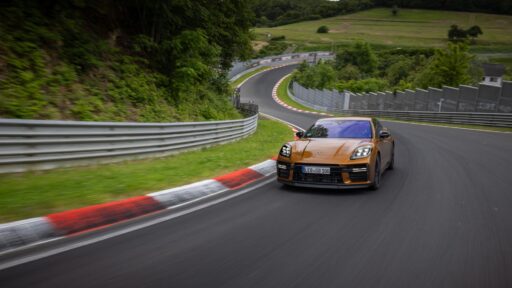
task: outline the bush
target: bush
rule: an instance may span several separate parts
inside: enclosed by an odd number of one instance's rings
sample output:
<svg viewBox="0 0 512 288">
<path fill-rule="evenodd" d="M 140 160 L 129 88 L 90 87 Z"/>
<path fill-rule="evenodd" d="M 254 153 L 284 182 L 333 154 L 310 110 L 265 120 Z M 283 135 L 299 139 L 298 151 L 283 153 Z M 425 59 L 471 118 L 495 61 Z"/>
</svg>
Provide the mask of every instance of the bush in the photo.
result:
<svg viewBox="0 0 512 288">
<path fill-rule="evenodd" d="M 359 69 L 357 67 L 350 64 L 348 64 L 342 69 L 338 71 L 337 78 L 340 80 L 348 81 L 351 80 L 357 80 L 361 78 L 361 73 Z"/>
<path fill-rule="evenodd" d="M 398 7 L 397 5 L 393 5 L 392 10 L 392 15 L 395 16 L 398 14 Z"/>
<path fill-rule="evenodd" d="M 401 81 L 406 79 L 410 75 L 413 70 L 413 63 L 412 59 L 405 57 L 400 57 L 400 58 L 388 67 L 385 72 L 386 72 L 387 78 L 389 82 L 392 86 L 396 85 Z"/>
<path fill-rule="evenodd" d="M 273 41 L 280 41 L 285 40 L 286 37 L 283 35 L 279 36 L 276 36 L 271 38 L 270 40 Z"/>
<path fill-rule="evenodd" d="M 463 40 L 467 39 L 468 36 L 467 31 L 466 31 L 463 29 L 458 27 L 458 25 L 452 25 L 449 30 L 448 33 L 448 37 L 450 41 L 455 42 L 463 41 Z"/>
<path fill-rule="evenodd" d="M 256 58 L 264 57 L 272 55 L 277 55 L 281 54 L 287 49 L 289 45 L 285 42 L 279 41 L 271 41 L 268 43 L 270 44 L 265 46 L 260 50 L 256 56 Z"/>
<path fill-rule="evenodd" d="M 322 89 L 333 89 L 336 81 L 336 72 L 332 66 L 326 63 L 319 62 L 319 64 L 312 66 L 304 66 L 299 70 L 295 72 L 294 76 L 294 80 L 303 86 L 307 88 Z"/>
<path fill-rule="evenodd" d="M 389 88 L 388 84 L 385 80 L 374 78 L 366 78 L 368 79 L 356 80 L 352 80 L 345 82 L 341 82 L 336 85 L 336 89 L 340 91 L 348 90 L 355 93 L 370 92 L 383 91 Z"/>
<path fill-rule="evenodd" d="M 350 64 L 356 66 L 360 71 L 368 76 L 370 76 L 374 74 L 377 68 L 378 60 L 369 43 L 357 42 L 349 48 L 341 52 L 336 55 L 336 68 L 339 70 L 343 69 L 346 65 Z"/>
<path fill-rule="evenodd" d="M 329 32 L 329 28 L 327 26 L 323 25 L 321 26 L 317 29 L 317 33 L 327 33 Z"/>
</svg>

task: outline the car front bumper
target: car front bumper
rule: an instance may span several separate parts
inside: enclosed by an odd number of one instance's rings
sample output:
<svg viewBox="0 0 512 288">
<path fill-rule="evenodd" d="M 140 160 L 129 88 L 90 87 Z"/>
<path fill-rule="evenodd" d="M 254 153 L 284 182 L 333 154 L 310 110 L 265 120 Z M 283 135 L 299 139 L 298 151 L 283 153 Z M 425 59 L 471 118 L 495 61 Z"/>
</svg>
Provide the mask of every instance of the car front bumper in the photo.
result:
<svg viewBox="0 0 512 288">
<path fill-rule="evenodd" d="M 367 188 L 371 186 L 371 184 L 370 183 L 360 184 L 323 184 L 313 183 L 299 182 L 289 181 L 277 178 L 279 179 L 276 180 L 280 183 L 291 186 L 298 187 L 312 188 L 329 189 L 356 189 Z"/>
<path fill-rule="evenodd" d="M 371 167 L 367 164 L 341 165 L 327 164 L 293 163 L 278 161 L 277 164 L 277 180 L 281 183 L 292 186 L 316 188 L 332 188 L 336 189 L 355 188 L 363 188 L 371 186 L 369 169 Z M 310 174 L 304 173 L 302 168 L 305 166 L 312 166 L 310 165 L 328 167 L 332 170 L 330 174 Z"/>
</svg>

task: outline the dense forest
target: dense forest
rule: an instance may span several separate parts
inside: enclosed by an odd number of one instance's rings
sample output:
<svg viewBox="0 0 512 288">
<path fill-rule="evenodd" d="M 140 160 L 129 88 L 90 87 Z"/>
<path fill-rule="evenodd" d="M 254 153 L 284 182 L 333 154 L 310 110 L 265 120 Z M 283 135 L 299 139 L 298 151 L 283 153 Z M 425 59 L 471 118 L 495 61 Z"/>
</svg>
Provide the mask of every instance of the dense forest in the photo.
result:
<svg viewBox="0 0 512 288">
<path fill-rule="evenodd" d="M 250 34 L 252 12 L 246 1 L 234 0 L 215 1 L 203 0 L 158 0 L 150 1 L 128 0 L 45 0 L 13 0 L 0 2 L 0 117 L 7 118 L 58 119 L 133 121 L 169 121 L 238 118 L 238 112 L 228 103 L 230 94 L 226 71 L 234 59 L 251 57 Z"/>
<path fill-rule="evenodd" d="M 394 6 L 406 8 L 431 9 L 493 13 L 502 14 L 512 14 L 512 1 L 508 0 L 401 0 L 341 0 L 337 1 L 317 0 L 255 0 L 251 2 L 251 7 L 256 17 L 252 23 L 256 26 L 278 26 L 308 20 L 314 20 L 338 15 L 351 13 L 379 6 L 390 7 Z"/>
</svg>

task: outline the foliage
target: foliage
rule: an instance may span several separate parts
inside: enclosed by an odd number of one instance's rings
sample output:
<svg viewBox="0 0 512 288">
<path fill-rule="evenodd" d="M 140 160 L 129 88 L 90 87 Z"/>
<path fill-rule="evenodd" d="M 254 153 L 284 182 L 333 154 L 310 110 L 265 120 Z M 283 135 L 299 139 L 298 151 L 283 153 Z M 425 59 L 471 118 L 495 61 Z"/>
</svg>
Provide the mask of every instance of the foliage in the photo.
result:
<svg viewBox="0 0 512 288">
<path fill-rule="evenodd" d="M 398 14 L 398 7 L 396 4 L 394 6 L 393 4 L 392 11 L 393 16 L 397 16 Z"/>
<path fill-rule="evenodd" d="M 430 86 L 435 87 L 442 87 L 443 85 L 452 86 L 456 86 L 472 82 L 472 78 L 470 74 L 471 63 L 474 57 L 468 53 L 468 47 L 464 44 L 454 44 L 450 43 L 446 49 L 438 50 L 435 55 L 428 64 L 423 71 L 419 73 L 414 81 L 414 84 L 419 87 L 426 88 Z"/>
<path fill-rule="evenodd" d="M 483 34 L 483 32 L 481 28 L 477 25 L 475 25 L 471 27 L 466 31 L 468 36 L 471 37 L 473 42 L 475 41 L 475 40 L 478 36 Z"/>
<path fill-rule="evenodd" d="M 286 39 L 287 38 L 283 35 L 279 35 L 281 36 L 275 36 L 270 39 L 272 41 L 281 41 Z"/>
<path fill-rule="evenodd" d="M 485 12 L 489 12 L 503 14 L 512 14 L 512 3 L 508 0 L 480 1 L 456 0 L 444 1 L 446 0 L 374 0 L 374 5 L 392 7 L 394 4 L 404 8 L 416 8 L 442 10 L 464 11 Z"/>
<path fill-rule="evenodd" d="M 361 72 L 358 67 L 351 64 L 348 64 L 340 70 L 338 70 L 337 77 L 337 79 L 345 81 L 352 80 L 357 80 L 361 78 Z"/>
<path fill-rule="evenodd" d="M 39 1 L 32 0 L 16 1 L 3 1 L 0 8 L 0 116 L 10 118 L 58 119 L 132 121 L 162 121 L 224 119 L 240 116 L 228 103 L 230 88 L 225 73 L 235 58 L 245 59 L 251 56 L 250 39 L 251 12 L 247 1 L 230 0 L 219 3 L 212 1 L 184 1 L 162 0 L 146 2 L 133 0 L 123 1 L 69 1 L 61 0 Z"/>
<path fill-rule="evenodd" d="M 336 89 L 340 91 L 346 90 L 357 93 L 366 92 L 383 91 L 388 88 L 388 84 L 385 80 L 376 78 L 365 78 L 367 79 L 356 80 L 352 80 L 336 83 Z"/>
<path fill-rule="evenodd" d="M 307 88 L 322 89 L 329 89 L 333 88 L 336 80 L 336 72 L 332 66 L 327 63 L 321 62 L 304 70 L 297 70 L 294 74 L 293 79 L 298 82 L 302 85 Z"/>
<path fill-rule="evenodd" d="M 473 56 L 467 53 L 468 49 L 467 45 L 463 44 L 452 44 L 450 43 L 447 49 L 439 50 L 436 53 L 432 61 L 432 66 L 433 72 L 441 79 L 440 83 L 432 83 L 432 85 L 437 86 L 445 85 L 452 86 L 457 86 L 461 84 L 465 84 L 471 80 L 468 72 L 470 67 L 470 63 L 473 58 Z"/>
<path fill-rule="evenodd" d="M 258 58 L 274 55 L 278 55 L 281 54 L 288 48 L 289 44 L 285 42 L 279 41 L 269 41 L 269 44 L 263 47 L 258 53 L 255 57 Z"/>
<path fill-rule="evenodd" d="M 378 62 L 377 63 L 377 58 L 371 47 L 368 43 L 362 42 L 357 42 L 349 48 L 341 52 L 336 55 L 336 62 L 335 67 L 339 70 L 349 64 L 356 66 L 360 71 L 366 75 L 372 75 L 376 71 Z"/>
<path fill-rule="evenodd" d="M 466 30 L 460 28 L 456 25 L 452 25 L 448 33 L 448 37 L 450 41 L 454 42 L 458 42 L 463 41 L 469 37 L 473 38 L 472 39 L 472 42 L 475 42 L 475 40 L 478 36 L 483 34 L 483 32 L 481 28 L 477 25 L 475 25 Z"/>
<path fill-rule="evenodd" d="M 410 73 L 414 68 L 414 63 L 412 59 L 407 57 L 403 57 L 396 58 L 396 61 L 392 64 L 385 70 L 387 77 L 388 82 L 393 86 L 397 85 L 408 77 Z"/>
<path fill-rule="evenodd" d="M 365 92 L 382 91 L 386 89 L 400 90 L 432 87 L 440 87 L 444 85 L 455 86 L 474 83 L 479 81 L 481 70 L 481 65 L 473 60 L 473 56 L 469 54 L 467 45 L 449 43 L 447 48 L 438 50 L 426 49 L 399 49 L 383 51 L 373 55 L 378 64 L 374 73 L 363 73 L 361 68 L 366 66 L 368 61 L 349 61 L 345 59 L 364 59 L 364 57 L 346 57 L 354 54 L 343 52 L 339 53 L 335 62 L 321 63 L 315 66 L 309 66 L 304 63 L 300 65 L 298 70 L 294 75 L 293 80 L 308 88 L 323 89 L 332 89 L 334 80 L 334 87 L 339 90 L 349 90 L 353 92 Z M 357 45 L 362 51 L 366 50 L 365 45 Z M 348 49 L 353 51 L 354 47 Z M 355 65 L 351 63 L 362 63 Z"/>
<path fill-rule="evenodd" d="M 347 0 L 341 1 L 315 0 L 253 0 L 251 6 L 252 10 L 256 16 L 253 22 L 254 25 L 259 27 L 266 26 L 279 26 L 304 21 L 316 20 L 341 14 L 351 13 L 370 8 L 374 6 L 373 0 Z"/>
<path fill-rule="evenodd" d="M 468 34 L 467 34 L 466 30 L 463 29 L 454 24 L 453 26 L 452 24 L 448 32 L 448 36 L 449 40 L 453 42 L 462 41 L 466 39 L 467 39 Z"/>
<path fill-rule="evenodd" d="M 319 33 L 327 33 L 329 32 L 329 28 L 327 26 L 323 25 L 319 27 L 316 32 Z"/>
</svg>

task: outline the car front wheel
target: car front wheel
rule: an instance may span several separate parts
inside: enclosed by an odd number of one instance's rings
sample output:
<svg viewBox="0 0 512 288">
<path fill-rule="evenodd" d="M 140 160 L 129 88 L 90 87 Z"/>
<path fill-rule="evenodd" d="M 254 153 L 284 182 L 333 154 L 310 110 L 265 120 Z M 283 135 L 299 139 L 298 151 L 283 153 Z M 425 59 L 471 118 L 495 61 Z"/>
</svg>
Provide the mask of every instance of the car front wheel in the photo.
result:
<svg viewBox="0 0 512 288">
<path fill-rule="evenodd" d="M 378 157 L 375 164 L 374 179 L 373 183 L 371 187 L 372 190 L 378 190 L 380 186 L 381 179 L 380 156 L 378 156 Z"/>
</svg>

